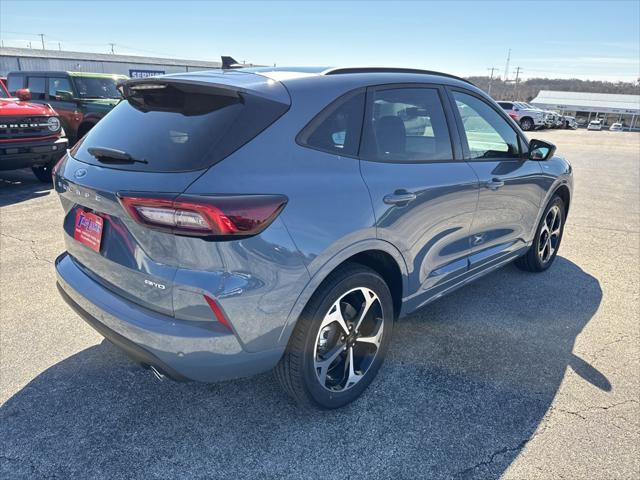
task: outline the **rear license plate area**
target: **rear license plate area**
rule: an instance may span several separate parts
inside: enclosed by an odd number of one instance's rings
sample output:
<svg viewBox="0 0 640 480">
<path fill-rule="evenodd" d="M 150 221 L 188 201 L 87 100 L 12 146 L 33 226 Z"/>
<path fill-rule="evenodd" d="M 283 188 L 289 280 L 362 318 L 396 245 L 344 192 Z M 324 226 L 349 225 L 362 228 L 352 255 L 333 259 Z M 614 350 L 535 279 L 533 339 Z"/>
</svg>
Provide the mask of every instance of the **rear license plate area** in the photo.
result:
<svg viewBox="0 0 640 480">
<path fill-rule="evenodd" d="M 76 213 L 74 231 L 74 239 L 96 252 L 100 252 L 102 234 L 104 223 L 104 219 L 100 216 L 94 213 L 86 211 L 82 209 L 77 209 Z"/>
</svg>

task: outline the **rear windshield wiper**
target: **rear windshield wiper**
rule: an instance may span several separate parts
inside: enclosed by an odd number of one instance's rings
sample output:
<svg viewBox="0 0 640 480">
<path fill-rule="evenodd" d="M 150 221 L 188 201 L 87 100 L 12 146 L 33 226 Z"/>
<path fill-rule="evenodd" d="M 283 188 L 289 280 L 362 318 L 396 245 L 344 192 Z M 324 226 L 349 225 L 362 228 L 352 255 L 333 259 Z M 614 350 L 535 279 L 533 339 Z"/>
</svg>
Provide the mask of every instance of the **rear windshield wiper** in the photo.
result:
<svg viewBox="0 0 640 480">
<path fill-rule="evenodd" d="M 134 158 L 129 154 L 127 152 L 109 148 L 101 147 L 91 147 L 87 149 L 87 152 L 103 163 L 139 163 L 148 164 L 148 161 L 144 159 L 138 159 Z"/>
</svg>

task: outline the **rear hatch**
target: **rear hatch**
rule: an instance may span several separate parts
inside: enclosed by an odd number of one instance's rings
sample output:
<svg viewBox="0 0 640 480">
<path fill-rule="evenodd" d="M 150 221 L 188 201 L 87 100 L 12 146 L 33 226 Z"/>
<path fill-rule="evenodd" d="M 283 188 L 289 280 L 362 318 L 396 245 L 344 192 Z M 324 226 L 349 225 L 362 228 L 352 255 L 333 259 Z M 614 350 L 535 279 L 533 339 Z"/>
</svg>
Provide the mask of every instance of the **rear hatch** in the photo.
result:
<svg viewBox="0 0 640 480">
<path fill-rule="evenodd" d="M 289 96 L 282 85 L 255 74 L 235 71 L 227 73 L 208 72 L 130 81 L 123 85 L 125 97 L 63 160 L 55 171 L 55 187 L 60 196 L 65 212 L 64 226 L 67 251 L 86 274 L 114 292 L 140 305 L 168 315 L 173 314 L 173 280 L 179 266 L 176 237 L 181 232 L 167 228 L 150 228 L 127 207 L 128 199 L 151 198 L 158 204 L 175 201 L 189 186 L 208 169 L 248 142 L 280 117 L 289 108 Z M 152 219 L 164 213 L 151 204 L 144 211 Z M 207 237 L 198 241 L 217 241 Z"/>
</svg>

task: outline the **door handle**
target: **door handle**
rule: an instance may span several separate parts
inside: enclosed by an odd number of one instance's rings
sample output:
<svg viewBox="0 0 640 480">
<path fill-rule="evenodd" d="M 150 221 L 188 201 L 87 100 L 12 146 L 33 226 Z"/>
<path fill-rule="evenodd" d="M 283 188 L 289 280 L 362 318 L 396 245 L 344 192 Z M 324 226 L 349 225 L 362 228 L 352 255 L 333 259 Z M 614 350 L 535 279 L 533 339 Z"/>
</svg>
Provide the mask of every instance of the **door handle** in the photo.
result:
<svg viewBox="0 0 640 480">
<path fill-rule="evenodd" d="M 385 204 L 403 206 L 416 199 L 417 198 L 416 194 L 407 191 L 407 190 L 402 189 L 400 190 L 396 190 L 393 194 L 389 194 L 383 197 L 383 201 Z"/>
<path fill-rule="evenodd" d="M 504 186 L 505 182 L 503 181 L 498 178 L 494 178 L 491 180 L 486 182 L 484 185 L 487 188 L 494 191 Z"/>
</svg>

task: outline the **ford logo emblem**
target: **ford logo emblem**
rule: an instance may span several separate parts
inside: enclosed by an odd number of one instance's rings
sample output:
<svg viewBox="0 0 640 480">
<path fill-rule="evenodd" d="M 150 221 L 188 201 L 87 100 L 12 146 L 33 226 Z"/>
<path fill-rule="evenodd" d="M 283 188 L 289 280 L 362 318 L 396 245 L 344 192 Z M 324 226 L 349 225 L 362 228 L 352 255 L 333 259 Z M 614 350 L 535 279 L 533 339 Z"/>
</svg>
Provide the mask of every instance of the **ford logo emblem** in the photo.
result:
<svg viewBox="0 0 640 480">
<path fill-rule="evenodd" d="M 87 175 L 87 170 L 83 168 L 79 168 L 81 169 L 76 170 L 74 174 L 74 177 L 80 179 L 78 178 L 82 178 Z"/>
</svg>

